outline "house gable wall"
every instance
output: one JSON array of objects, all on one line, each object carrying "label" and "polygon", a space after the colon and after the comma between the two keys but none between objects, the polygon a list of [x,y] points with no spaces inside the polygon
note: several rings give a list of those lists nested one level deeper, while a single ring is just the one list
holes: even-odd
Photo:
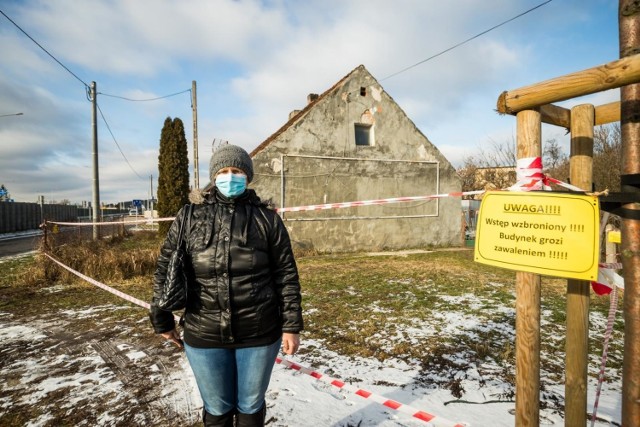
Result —
[{"label": "house gable wall", "polygon": [[[271,199],[277,207],[309,205],[457,192],[461,191],[461,182],[452,166],[428,140],[364,67],[360,66],[290,120],[272,139],[253,152],[255,175],[252,186],[262,198]],[[282,214],[295,247],[324,252],[360,251],[460,245],[462,241],[460,200],[456,198],[443,198],[435,200]],[[354,123],[372,124],[373,146],[356,145]]]}]

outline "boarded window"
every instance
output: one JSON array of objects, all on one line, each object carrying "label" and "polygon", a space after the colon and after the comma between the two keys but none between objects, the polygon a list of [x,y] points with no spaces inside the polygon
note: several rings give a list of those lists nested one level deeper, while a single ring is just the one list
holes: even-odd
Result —
[{"label": "boarded window", "polygon": [[373,132],[372,125],[368,124],[358,123],[354,123],[355,135],[355,144],[358,146],[373,146]]}]

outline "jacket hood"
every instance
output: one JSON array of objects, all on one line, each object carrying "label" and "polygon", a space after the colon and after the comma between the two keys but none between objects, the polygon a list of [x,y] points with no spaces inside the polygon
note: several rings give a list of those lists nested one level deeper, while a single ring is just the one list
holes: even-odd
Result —
[{"label": "jacket hood", "polygon": [[210,193],[211,189],[210,185],[209,185],[201,189],[197,188],[192,189],[188,196],[189,201],[194,204],[198,205],[203,204],[208,197]]},{"label": "jacket hood", "polygon": [[[194,204],[197,205],[208,203],[215,203],[217,198],[221,198],[225,197],[216,193],[215,186],[209,184],[201,189],[192,189],[188,197],[189,201]],[[257,206],[263,206],[274,209],[274,207],[270,200],[262,201],[253,189],[248,189],[246,195],[241,195],[238,200],[246,200],[250,203]]]}]

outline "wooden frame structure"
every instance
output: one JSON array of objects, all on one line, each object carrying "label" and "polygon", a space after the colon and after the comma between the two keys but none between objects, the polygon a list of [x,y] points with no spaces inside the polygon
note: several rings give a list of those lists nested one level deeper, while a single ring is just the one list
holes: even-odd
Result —
[{"label": "wooden frame structure", "polygon": [[[502,93],[497,102],[498,113],[517,115],[517,158],[542,157],[541,122],[563,127],[571,132],[571,183],[581,188],[592,189],[593,126],[621,121],[623,129],[623,158],[625,154],[625,115],[637,123],[640,112],[639,102],[617,102],[594,107],[589,104],[578,105],[570,110],[551,104],[577,97],[631,85],[640,88],[640,54],[636,54],[606,64]],[[540,276],[532,273],[516,272],[516,426],[539,426],[540,350]],[[628,256],[623,259],[625,282],[625,347],[623,377],[623,426],[640,425],[640,301],[638,272],[640,268],[640,237],[637,226],[640,221],[623,219],[623,233],[622,252],[627,248]],[[589,283],[577,280],[567,280],[567,337],[565,397],[565,426],[585,426],[587,421],[587,367],[588,345]],[[630,166],[620,174],[637,174],[640,158],[632,153],[626,161]],[[627,204],[628,210],[640,209],[639,203]],[[624,222],[632,222],[625,235]],[[634,141],[640,140],[640,135],[634,135]]]}]

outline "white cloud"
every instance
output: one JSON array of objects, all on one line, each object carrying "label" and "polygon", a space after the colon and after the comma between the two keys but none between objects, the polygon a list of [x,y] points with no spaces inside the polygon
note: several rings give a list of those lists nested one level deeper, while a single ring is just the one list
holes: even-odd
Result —
[{"label": "white cloud", "polygon": [[[461,153],[471,153],[490,138],[498,141],[512,136],[515,118],[499,116],[493,111],[500,92],[613,60],[617,50],[617,6],[601,0],[588,4],[577,0],[555,1],[446,53],[393,77],[385,78],[537,5],[527,0],[504,0],[443,2],[364,0],[291,1],[227,0],[124,0],[58,1],[28,0],[3,6],[4,11],[86,84],[96,80],[99,92],[136,99],[146,99],[186,90],[194,79],[198,85],[198,113],[201,166],[207,163],[213,138],[222,138],[251,150],[286,122],[290,111],[304,107],[308,93],[322,93],[360,64],[364,64],[421,130],[455,165]],[[86,165],[91,163],[91,110],[83,85],[1,16],[0,43],[5,60],[0,65],[0,105],[7,113],[24,111],[24,117],[0,118],[0,183],[18,175],[26,181],[25,164],[47,165],[47,176],[36,176],[51,183],[68,175],[69,198],[73,201],[91,199],[91,184],[85,184]],[[155,102],[132,102],[100,95],[97,100],[122,151],[143,177],[157,173],[157,151],[161,128],[166,116],[183,119],[191,157],[191,105],[189,92]],[[103,201],[119,193],[128,200],[147,190],[147,185],[131,172],[99,115],[98,124],[101,162],[100,179]],[[23,183],[19,189],[24,198],[34,198],[39,186]],[[597,102],[611,99],[608,93],[591,97]],[[76,159],[77,170],[68,165]]]}]

